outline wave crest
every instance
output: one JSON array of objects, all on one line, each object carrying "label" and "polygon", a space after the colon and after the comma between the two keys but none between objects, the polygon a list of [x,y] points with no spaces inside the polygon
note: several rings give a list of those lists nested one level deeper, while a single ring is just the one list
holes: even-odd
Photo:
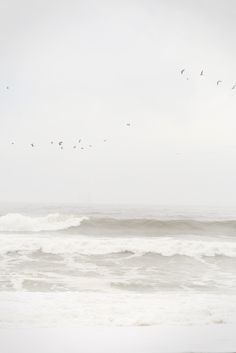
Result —
[{"label": "wave crest", "polygon": [[71,215],[63,215],[57,213],[53,214],[49,214],[43,217],[33,217],[27,216],[20,214],[9,214],[0,217],[0,232],[30,232],[51,231],[56,231],[68,229],[72,227],[79,227],[82,221],[89,219],[86,217],[75,217]]}]

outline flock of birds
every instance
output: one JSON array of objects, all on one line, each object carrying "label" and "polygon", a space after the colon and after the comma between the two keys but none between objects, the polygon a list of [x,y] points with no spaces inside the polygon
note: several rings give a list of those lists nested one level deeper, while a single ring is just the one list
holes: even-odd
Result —
[{"label": "flock of birds", "polygon": [[[216,83],[217,87],[218,86],[224,81],[221,80],[217,80]],[[184,74],[186,71],[186,69],[184,68],[180,71],[181,75],[185,75]],[[201,70],[200,75],[201,76],[205,75],[204,74],[204,70]],[[231,89],[234,90],[236,88],[236,84],[234,84]],[[189,80],[188,76],[186,79]]]},{"label": "flock of birds", "polygon": [[[84,150],[85,148],[85,147],[81,145],[82,139],[78,139],[78,144],[75,144],[71,147],[74,149],[79,149]],[[60,141],[58,142],[54,141],[50,141],[50,145],[57,144],[62,151],[64,148],[64,141]],[[180,74],[183,75],[185,75],[186,71],[186,69],[184,68],[180,70]],[[217,87],[218,86],[224,81],[220,80],[217,80],[216,83]],[[30,143],[30,145],[32,148],[36,147],[36,144],[34,143]],[[200,76],[204,76],[204,70],[201,70],[200,72]],[[236,84],[234,84],[231,88],[233,91],[236,87]],[[10,86],[5,86],[6,90],[10,90]],[[126,122],[126,126],[129,127],[132,125],[128,122],[127,124]],[[90,143],[87,147],[91,148],[93,147]],[[107,138],[103,140],[104,143],[107,142]],[[15,145],[15,142],[11,142],[12,145]],[[189,77],[186,77],[186,80],[189,80]]]},{"label": "flock of birds", "polygon": [[[58,141],[50,141],[50,144],[53,145],[58,145],[58,146],[62,151],[64,148],[64,141],[62,140]],[[82,139],[79,139],[78,142],[78,144],[75,144],[71,147],[74,149],[79,149],[84,150],[85,148],[86,147],[81,144],[82,143]],[[32,148],[36,147],[36,144],[34,143],[30,143],[30,145]],[[93,146],[94,145],[90,144],[86,146],[89,148],[92,148]],[[129,127],[131,126],[131,123],[127,122],[129,123],[126,123],[126,126]],[[15,145],[15,142],[13,141],[10,143],[13,145]],[[107,139],[104,139],[103,142],[106,143],[107,141]]]}]

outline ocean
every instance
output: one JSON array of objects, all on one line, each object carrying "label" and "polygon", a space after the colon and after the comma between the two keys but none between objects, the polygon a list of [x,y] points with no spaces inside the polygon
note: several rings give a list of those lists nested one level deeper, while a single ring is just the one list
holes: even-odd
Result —
[{"label": "ocean", "polygon": [[0,205],[0,327],[45,327],[97,325],[114,326],[183,325],[236,323],[236,210],[228,209],[165,207],[134,207],[57,205]]}]

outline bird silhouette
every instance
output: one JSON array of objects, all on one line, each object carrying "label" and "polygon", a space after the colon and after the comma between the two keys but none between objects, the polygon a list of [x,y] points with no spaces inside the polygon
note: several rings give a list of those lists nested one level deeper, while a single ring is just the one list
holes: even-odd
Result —
[{"label": "bird silhouette", "polygon": [[35,144],[31,143],[31,147],[34,147],[34,145]]},{"label": "bird silhouette", "polygon": [[200,76],[203,76],[204,71],[202,70],[200,74]]},{"label": "bird silhouette", "polygon": [[233,85],[232,90],[236,88],[236,85]]},{"label": "bird silhouette", "polygon": [[217,81],[217,86],[221,83],[223,82],[220,80]]},{"label": "bird silhouette", "polygon": [[183,69],[180,71],[181,73],[182,76],[185,71],[185,69]]},{"label": "bird silhouette", "polygon": [[131,124],[130,123],[126,123],[126,126],[131,126]]}]

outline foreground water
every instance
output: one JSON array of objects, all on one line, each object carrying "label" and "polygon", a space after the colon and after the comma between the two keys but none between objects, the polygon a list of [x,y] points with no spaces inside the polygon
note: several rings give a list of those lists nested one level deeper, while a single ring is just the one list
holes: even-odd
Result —
[{"label": "foreground water", "polygon": [[38,326],[71,325],[142,325],[173,324],[236,323],[236,212],[232,210],[205,210],[158,208],[141,209],[127,208],[92,208],[69,206],[4,206],[0,206],[0,256],[1,263],[0,280],[0,327],[34,325]]}]

